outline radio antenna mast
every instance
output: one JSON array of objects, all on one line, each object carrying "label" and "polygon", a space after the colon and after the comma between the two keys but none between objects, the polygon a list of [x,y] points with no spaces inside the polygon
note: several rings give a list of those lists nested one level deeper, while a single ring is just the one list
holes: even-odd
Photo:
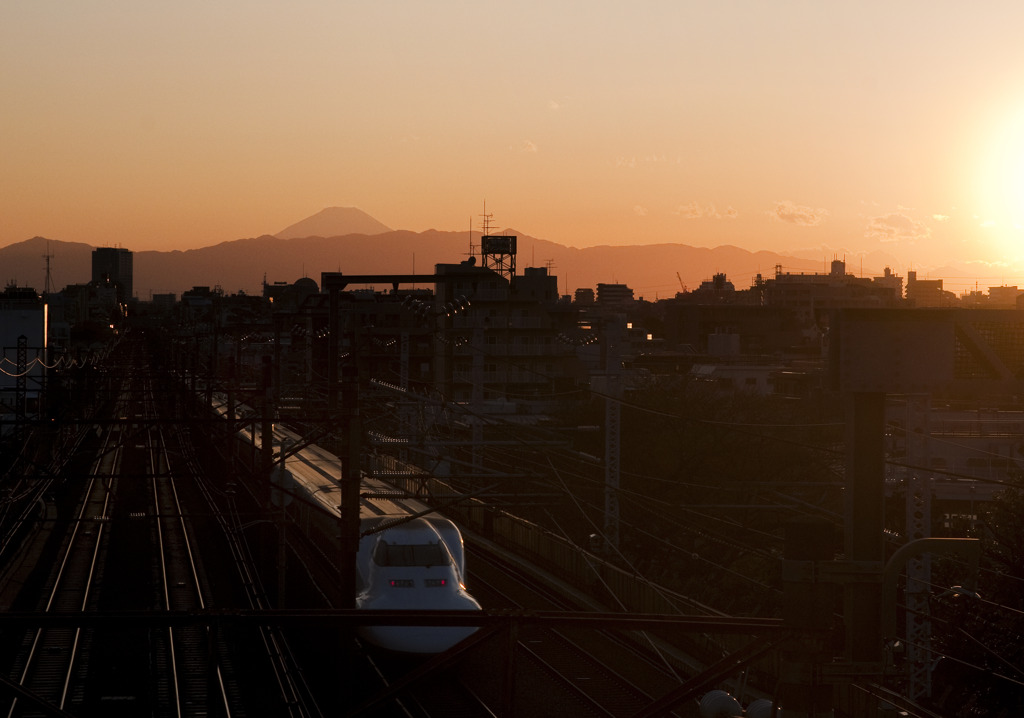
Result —
[{"label": "radio antenna mast", "polygon": [[486,199],[484,202],[484,213],[481,215],[482,219],[482,233],[485,235],[491,235],[491,222],[493,218],[493,214],[487,213],[486,208]]},{"label": "radio antenna mast", "polygon": [[44,292],[44,296],[48,296],[51,291],[51,273],[50,260],[55,256],[50,253],[50,243],[48,239],[46,253],[42,255],[45,261],[45,273]]}]

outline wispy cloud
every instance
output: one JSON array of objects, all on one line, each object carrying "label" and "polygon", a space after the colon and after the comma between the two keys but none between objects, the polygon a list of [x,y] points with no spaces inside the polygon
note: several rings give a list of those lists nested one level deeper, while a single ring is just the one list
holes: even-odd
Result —
[{"label": "wispy cloud", "polygon": [[633,209],[634,213],[642,217],[647,216],[649,212],[648,208],[644,207],[640,205],[635,205]]},{"label": "wispy cloud", "polygon": [[1002,259],[996,260],[968,260],[965,262],[968,266],[977,265],[989,270],[1002,270],[1013,267],[1012,263]]},{"label": "wispy cloud", "polygon": [[519,153],[536,153],[538,150],[537,145],[533,142],[529,140],[523,140],[519,148]]},{"label": "wispy cloud", "polygon": [[561,109],[561,104],[555,100],[548,100],[548,106],[549,110],[553,111],[557,111]]},{"label": "wispy cloud", "polygon": [[712,203],[704,204],[695,201],[687,204],[678,206],[672,213],[688,219],[708,218],[717,219],[734,219],[738,217],[738,211],[730,206],[721,212]]},{"label": "wispy cloud", "polygon": [[816,226],[820,224],[829,216],[829,212],[822,208],[814,208],[798,205],[788,200],[786,201],[777,201],[773,210],[770,214],[777,220],[802,226]]},{"label": "wispy cloud", "polygon": [[885,243],[908,241],[914,241],[928,238],[931,234],[930,228],[923,222],[899,213],[891,213],[884,216],[871,218],[868,223],[865,232],[866,237]]},{"label": "wispy cloud", "polygon": [[664,154],[649,154],[644,156],[630,155],[621,155],[615,158],[615,167],[624,167],[632,169],[640,165],[681,164],[681,157],[674,157]]},{"label": "wispy cloud", "polygon": [[689,219],[695,219],[707,216],[708,212],[714,212],[714,205],[703,205],[697,202],[692,202],[678,207],[675,213]]},{"label": "wispy cloud", "polygon": [[937,214],[933,214],[932,219],[939,222],[945,222],[950,219],[950,215]]}]

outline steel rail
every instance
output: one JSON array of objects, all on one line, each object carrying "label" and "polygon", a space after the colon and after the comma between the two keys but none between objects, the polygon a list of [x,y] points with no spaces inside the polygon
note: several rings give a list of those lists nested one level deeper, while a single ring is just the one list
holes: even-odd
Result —
[{"label": "steel rail", "polygon": [[[163,526],[164,509],[160,504],[160,494],[158,482],[162,478],[170,495],[172,506],[168,507],[168,516],[173,517],[170,523],[176,526],[182,539],[186,568],[198,607],[201,611],[207,607],[193,549],[191,535],[178,493],[175,475],[170,466],[170,454],[162,429],[157,426],[155,446],[166,464],[166,472],[159,472],[160,465],[153,465],[153,494],[157,520],[158,537],[165,609],[174,610],[169,592],[172,582],[167,569],[169,549],[164,539]],[[226,718],[230,718],[232,712],[227,692],[226,682],[219,662],[217,662],[215,672],[221,708]],[[181,692],[175,653],[174,626],[168,626],[169,642],[174,668],[175,694],[178,702],[177,715],[181,715]],[[209,639],[210,630],[207,626],[205,632]]]},{"label": "steel rail", "polygon": [[[91,477],[87,484],[55,577],[43,613],[52,613],[63,592],[67,591],[66,580],[74,560],[73,555],[80,542],[80,528],[87,519],[86,513],[94,503],[96,488],[103,490],[101,517],[107,517],[110,504],[112,480],[101,481]],[[37,669],[40,650],[46,638],[46,627],[39,626],[36,630],[17,683],[19,687],[25,688],[33,671]],[[74,626],[74,637],[64,672],[57,708],[63,712],[66,701],[81,636],[81,625]],[[100,463],[107,463],[115,467],[120,462],[122,454],[121,438],[119,433],[117,443],[111,446],[114,432],[108,429],[103,438],[102,448],[94,463],[94,469],[98,469]],[[104,523],[100,521],[97,526],[79,610],[84,610],[90,594],[90,589],[103,536]],[[18,695],[12,699],[8,712],[8,718],[13,718],[17,706]],[[118,401],[123,405],[126,401],[126,396],[123,392]],[[38,698],[45,700],[45,695]]]},{"label": "steel rail", "polygon": [[[267,610],[268,606],[248,548],[244,541],[244,534],[237,519],[237,512],[232,510],[233,502],[229,496],[227,513],[220,507],[210,487],[203,477],[203,472],[195,456],[191,442],[183,438],[180,442],[183,456],[187,467],[227,542],[247,596],[251,609],[258,611]],[[263,623],[258,627],[265,652],[269,659],[282,700],[290,715],[296,718],[307,718],[323,715],[311,699],[312,691],[305,684],[301,674],[293,668],[295,660],[288,645],[279,628]],[[181,426],[176,426],[176,432],[182,433]]]}]

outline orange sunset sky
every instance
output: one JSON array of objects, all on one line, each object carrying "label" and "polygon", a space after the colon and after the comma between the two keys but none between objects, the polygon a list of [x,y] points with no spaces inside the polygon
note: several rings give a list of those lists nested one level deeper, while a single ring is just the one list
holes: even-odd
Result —
[{"label": "orange sunset sky", "polygon": [[0,10],[0,247],[36,236],[141,250],[189,249],[277,231],[328,206],[357,206],[392,228],[413,230],[478,228],[484,200],[498,226],[572,246],[677,242],[698,246],[732,244],[752,250],[843,252],[848,259],[879,250],[898,259],[897,272],[956,264],[1024,286],[1024,5],[1018,2],[683,2],[298,1],[58,2],[5,2]]}]

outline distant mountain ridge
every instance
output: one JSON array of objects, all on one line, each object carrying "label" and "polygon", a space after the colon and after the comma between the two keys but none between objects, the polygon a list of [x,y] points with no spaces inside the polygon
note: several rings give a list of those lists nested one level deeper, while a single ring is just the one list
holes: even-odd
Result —
[{"label": "distant mountain ridge", "polygon": [[362,210],[351,207],[329,207],[280,231],[274,236],[280,239],[296,239],[310,237],[335,237],[356,234],[375,235],[393,231]]},{"label": "distant mountain ridge", "polygon": [[[320,273],[341,271],[347,274],[433,274],[435,264],[460,262],[470,255],[472,243],[479,246],[479,233],[429,230],[422,232],[391,230],[356,208],[328,208],[281,231],[278,236],[264,235],[186,251],[137,251],[133,261],[135,294],[144,301],[159,293],[179,294],[195,286],[218,286],[228,293],[261,294],[263,280],[292,282],[306,276],[320,283]],[[509,230],[504,231],[518,235],[517,271],[530,266],[547,267],[558,279],[559,293],[571,294],[579,287],[595,288],[598,283],[623,283],[633,288],[635,297],[652,300],[674,296],[684,283],[691,290],[717,273],[725,273],[738,289],[746,289],[756,274],[771,278],[777,265],[790,272],[823,272],[823,262],[766,251],[751,252],[731,245],[707,248],[671,243],[631,246],[569,247]],[[44,254],[52,254],[51,273],[53,290],[90,281],[92,246],[38,237],[0,248],[0,280],[43,290],[45,281]],[[335,227],[346,228],[346,235],[319,236],[315,230],[328,231]],[[868,276],[881,274],[882,266],[863,269]],[[292,233],[302,234],[302,238],[287,238]],[[859,273],[860,268],[848,267],[848,271]]]}]

